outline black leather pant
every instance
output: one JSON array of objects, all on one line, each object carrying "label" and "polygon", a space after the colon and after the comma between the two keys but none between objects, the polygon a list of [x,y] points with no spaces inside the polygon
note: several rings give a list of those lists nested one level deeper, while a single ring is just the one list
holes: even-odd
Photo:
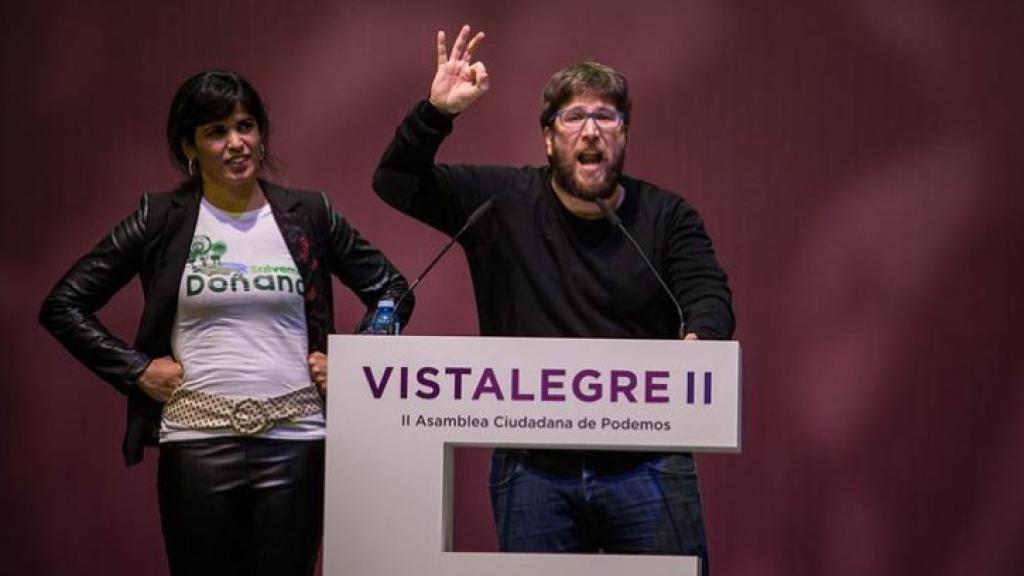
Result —
[{"label": "black leather pant", "polygon": [[171,571],[175,576],[230,575],[313,575],[322,534],[324,478],[324,441],[292,441],[239,437],[208,440],[167,443],[161,444],[158,478],[159,501],[164,538]]}]

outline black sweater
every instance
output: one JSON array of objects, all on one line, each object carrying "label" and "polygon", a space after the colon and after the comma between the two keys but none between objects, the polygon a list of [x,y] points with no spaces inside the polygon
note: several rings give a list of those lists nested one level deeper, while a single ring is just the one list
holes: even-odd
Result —
[{"label": "black sweater", "polygon": [[[574,216],[563,207],[552,189],[549,167],[435,165],[434,158],[441,141],[452,131],[452,121],[425,101],[419,103],[398,128],[375,173],[374,188],[380,197],[397,209],[451,236],[463,225],[471,212],[490,197],[496,199],[492,207],[461,240],[471,270],[481,334],[500,336],[642,338],[673,338],[678,336],[678,317],[675,308],[641,258],[620,232],[603,220],[585,220]],[[686,332],[696,332],[701,339],[728,339],[733,335],[734,321],[726,275],[718,264],[699,215],[681,197],[625,175],[620,180],[627,194],[617,214],[659,271],[683,308]]]}]

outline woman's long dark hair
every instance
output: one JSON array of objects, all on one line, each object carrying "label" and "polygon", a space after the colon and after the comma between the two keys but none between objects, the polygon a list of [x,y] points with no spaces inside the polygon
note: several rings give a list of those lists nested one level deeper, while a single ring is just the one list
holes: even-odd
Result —
[{"label": "woman's long dark hair", "polygon": [[260,97],[251,84],[238,74],[228,71],[213,70],[200,73],[189,78],[178,89],[172,102],[167,124],[167,140],[172,162],[186,177],[197,178],[188,173],[188,159],[182,147],[183,141],[195,145],[195,131],[197,127],[227,117],[239,103],[255,119],[260,132],[263,148],[259,160],[261,167],[270,161],[269,143],[270,137],[270,124],[266,109]]}]

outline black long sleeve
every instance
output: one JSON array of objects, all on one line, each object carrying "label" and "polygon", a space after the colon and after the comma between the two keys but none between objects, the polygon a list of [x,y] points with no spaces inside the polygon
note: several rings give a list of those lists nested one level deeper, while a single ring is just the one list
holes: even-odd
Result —
[{"label": "black long sleeve", "polygon": [[[441,141],[452,131],[452,121],[425,102],[419,102],[399,126],[374,175],[374,189],[381,198],[399,210],[451,236],[476,206],[493,197],[496,204],[463,240],[472,277],[482,335],[642,338],[672,338],[678,334],[678,318],[670,301],[629,243],[604,221],[583,220],[572,215],[558,201],[552,189],[550,168],[434,164]],[[669,285],[682,306],[687,330],[704,339],[727,339],[733,334],[734,322],[727,276],[719,265],[698,213],[681,197],[624,175],[625,200],[617,212]]]}]

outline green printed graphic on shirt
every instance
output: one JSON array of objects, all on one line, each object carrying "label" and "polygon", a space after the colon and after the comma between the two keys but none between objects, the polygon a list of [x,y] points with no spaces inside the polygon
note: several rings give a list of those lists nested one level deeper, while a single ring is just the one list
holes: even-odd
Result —
[{"label": "green printed graphic on shirt", "polygon": [[295,267],[272,264],[257,264],[249,266],[244,263],[226,261],[222,258],[230,251],[226,242],[212,239],[205,234],[195,235],[190,246],[187,263],[191,270],[186,276],[186,297],[196,296],[207,290],[214,293],[233,292],[268,291],[288,292],[303,295],[305,291],[305,286]]}]

